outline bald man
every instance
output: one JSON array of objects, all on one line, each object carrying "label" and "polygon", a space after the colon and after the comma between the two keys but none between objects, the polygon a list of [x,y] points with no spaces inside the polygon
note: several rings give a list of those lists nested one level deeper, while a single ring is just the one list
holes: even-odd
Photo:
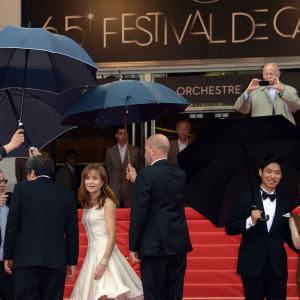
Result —
[{"label": "bald man", "polygon": [[295,125],[293,113],[300,109],[300,101],[296,89],[280,82],[280,71],[276,63],[267,63],[263,68],[263,79],[269,82],[269,85],[265,86],[260,86],[260,79],[254,78],[251,81],[245,92],[238,98],[235,104],[235,109],[243,114],[247,114],[251,112],[252,117],[258,116],[277,115],[282,115]]},{"label": "bald man", "polygon": [[186,221],[184,208],[185,174],[179,167],[171,163],[167,160],[170,144],[166,136],[160,134],[156,134],[147,139],[145,146],[145,160],[147,167],[141,170],[136,177],[130,220],[129,241],[130,255],[133,263],[141,261],[140,267],[145,300],[182,300],[184,278],[186,266],[186,253],[192,250]]}]

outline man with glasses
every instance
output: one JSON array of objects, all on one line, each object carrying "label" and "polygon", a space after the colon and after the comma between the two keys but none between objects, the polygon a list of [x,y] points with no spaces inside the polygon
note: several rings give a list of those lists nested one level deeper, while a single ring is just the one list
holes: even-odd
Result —
[{"label": "man with glasses", "polygon": [[9,200],[11,194],[6,192],[7,184],[8,180],[6,179],[4,173],[0,168],[0,235],[1,239],[0,250],[0,300],[14,300],[13,287],[13,283],[12,276],[6,273],[4,269],[3,252],[3,248],[7,219],[9,208]]}]

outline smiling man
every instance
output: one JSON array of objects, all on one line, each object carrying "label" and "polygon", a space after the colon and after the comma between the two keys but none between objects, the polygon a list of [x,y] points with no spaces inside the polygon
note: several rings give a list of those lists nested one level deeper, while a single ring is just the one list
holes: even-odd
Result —
[{"label": "smiling man", "polygon": [[261,179],[261,184],[256,191],[241,194],[233,210],[226,227],[226,233],[230,235],[242,234],[242,240],[240,245],[238,258],[237,271],[241,276],[246,300],[262,300],[266,298],[268,300],[282,300],[286,299],[287,274],[287,257],[284,245],[284,241],[292,245],[288,224],[288,219],[286,216],[291,210],[290,204],[285,196],[280,193],[277,188],[283,175],[282,172],[281,160],[277,157],[268,157],[263,161],[259,170],[259,175]]},{"label": "smiling man", "polygon": [[288,119],[291,122],[295,124],[294,116],[291,114],[300,109],[300,100],[295,88],[280,82],[280,71],[276,63],[267,63],[263,69],[263,80],[256,78],[252,79],[249,85],[245,91],[237,100],[235,104],[235,109],[243,114],[247,114],[251,112],[251,117],[259,116],[278,115],[282,115]]}]

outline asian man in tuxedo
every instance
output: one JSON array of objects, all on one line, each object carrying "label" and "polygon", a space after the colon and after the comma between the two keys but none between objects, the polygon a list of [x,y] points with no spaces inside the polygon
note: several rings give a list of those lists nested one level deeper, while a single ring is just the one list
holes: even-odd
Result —
[{"label": "asian man in tuxedo", "polygon": [[237,267],[237,271],[241,276],[246,300],[286,300],[287,278],[288,274],[287,267],[287,255],[284,246],[285,240],[292,248],[292,243],[289,230],[289,214],[291,211],[291,205],[287,197],[277,189],[283,175],[282,170],[282,164],[280,158],[274,157],[268,157],[262,162],[259,172],[261,183],[253,193],[245,193],[240,195],[228,221],[226,228],[226,233],[230,235],[242,234],[242,238],[239,250]]}]

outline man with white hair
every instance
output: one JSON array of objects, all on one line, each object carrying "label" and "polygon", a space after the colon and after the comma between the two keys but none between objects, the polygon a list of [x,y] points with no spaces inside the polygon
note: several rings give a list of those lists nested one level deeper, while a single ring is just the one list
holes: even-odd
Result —
[{"label": "man with white hair", "polygon": [[130,255],[133,263],[141,261],[140,267],[145,300],[177,300],[182,299],[184,278],[186,266],[186,253],[192,250],[184,209],[184,196],[186,181],[184,172],[177,166],[171,163],[167,160],[170,144],[166,136],[160,134],[156,134],[147,139],[145,146],[145,161],[148,166],[140,171],[137,176],[135,182],[135,188],[130,218],[129,241]]},{"label": "man with white hair", "polygon": [[293,86],[286,85],[280,82],[280,71],[276,63],[267,63],[263,69],[263,80],[256,78],[252,79],[249,85],[245,91],[237,100],[235,104],[235,109],[243,114],[247,114],[251,112],[252,117],[258,116],[277,115],[282,115],[295,125],[295,122],[292,112],[293,113],[300,109],[300,100],[296,90]]}]

